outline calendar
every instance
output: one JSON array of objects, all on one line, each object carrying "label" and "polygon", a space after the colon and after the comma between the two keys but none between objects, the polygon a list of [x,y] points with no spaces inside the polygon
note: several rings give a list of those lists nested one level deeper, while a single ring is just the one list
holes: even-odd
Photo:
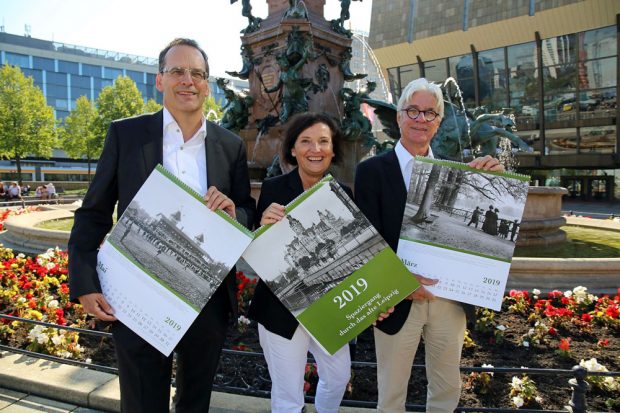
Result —
[{"label": "calendar", "polygon": [[98,252],[97,261],[97,270],[103,294],[114,310],[114,315],[124,324],[164,354],[169,355],[186,332],[253,238],[253,234],[222,211],[213,212],[206,207],[202,197],[159,165],[152,173],[128,206]]},{"label": "calendar", "polygon": [[439,280],[437,284],[425,287],[436,296],[484,307],[499,311],[501,306],[527,195],[529,177],[515,173],[483,172],[456,162],[416,157],[409,187],[397,253],[399,257],[412,273]]}]

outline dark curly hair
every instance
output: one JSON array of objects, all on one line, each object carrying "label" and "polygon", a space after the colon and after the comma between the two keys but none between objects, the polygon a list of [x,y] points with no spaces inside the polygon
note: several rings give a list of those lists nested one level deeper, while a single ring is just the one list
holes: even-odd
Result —
[{"label": "dark curly hair", "polygon": [[298,163],[295,157],[293,157],[291,152],[298,138],[303,131],[317,124],[324,124],[330,129],[332,136],[331,135],[334,155],[333,162],[338,163],[342,157],[342,147],[341,149],[342,134],[336,121],[330,116],[324,113],[307,112],[302,114],[295,115],[291,121],[285,132],[285,137],[282,145],[281,156],[286,162],[292,165],[297,165]]}]

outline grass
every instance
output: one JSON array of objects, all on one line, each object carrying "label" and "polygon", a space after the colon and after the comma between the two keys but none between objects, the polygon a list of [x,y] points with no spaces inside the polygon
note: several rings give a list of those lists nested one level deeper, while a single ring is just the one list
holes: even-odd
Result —
[{"label": "grass", "polygon": [[[43,229],[64,231],[70,232],[72,228],[74,220],[73,218],[61,218],[63,219],[58,219],[40,222],[34,227]],[[113,216],[113,223],[115,224],[117,220],[116,211]]]},{"label": "grass", "polygon": [[58,219],[40,222],[34,227],[51,230],[70,231],[73,225],[73,218],[64,218],[62,219]]},{"label": "grass", "polygon": [[573,226],[563,226],[562,228],[567,234],[569,241],[565,243],[553,246],[543,248],[539,247],[519,247],[515,248],[514,257],[521,257],[546,258],[620,258],[620,232],[600,230]]}]

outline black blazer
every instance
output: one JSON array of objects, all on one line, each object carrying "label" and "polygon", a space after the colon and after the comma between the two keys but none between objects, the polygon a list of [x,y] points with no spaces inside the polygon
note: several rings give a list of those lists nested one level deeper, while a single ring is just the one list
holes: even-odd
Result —
[{"label": "black blazer", "polygon": [[[68,244],[69,256],[69,278],[71,299],[75,300],[82,295],[101,291],[96,266],[98,248],[112,227],[112,216],[115,205],[118,201],[117,215],[121,215],[157,164],[163,163],[163,111],[112,122],[106,138],[102,154],[98,162],[96,173],[81,206],[75,213],[75,219]],[[237,221],[250,228],[254,220],[255,202],[251,197],[245,147],[241,139],[233,133],[207,121],[206,148],[208,186],[215,186],[235,202]],[[235,283],[234,274],[229,274],[224,281],[227,290],[232,311],[236,313]]]},{"label": "black blazer", "polygon": [[[290,340],[293,336],[298,325],[298,321],[263,281],[259,280],[248,311],[248,317],[260,323],[268,330]],[[258,228],[263,212],[273,202],[283,205],[287,204],[304,192],[302,183],[297,167],[289,173],[265,180],[262,185],[260,196],[258,201],[256,217],[256,225]],[[349,187],[340,184],[351,198],[352,193]]]},{"label": "black blazer", "polygon": [[[355,198],[358,206],[394,251],[397,250],[407,196],[406,188],[395,151],[391,151],[368,159],[358,165],[355,178]],[[383,321],[376,324],[379,329],[388,334],[395,334],[401,329],[408,316],[411,305],[411,300],[404,300],[396,306],[395,311]],[[475,315],[473,306],[464,304],[464,308],[469,319]]]}]

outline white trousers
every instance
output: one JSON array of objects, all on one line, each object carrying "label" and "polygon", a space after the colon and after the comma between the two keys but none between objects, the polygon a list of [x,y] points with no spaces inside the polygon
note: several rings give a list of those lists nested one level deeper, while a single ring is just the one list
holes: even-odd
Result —
[{"label": "white trousers", "polygon": [[460,362],[466,324],[465,313],[460,303],[442,298],[436,298],[432,300],[414,300],[408,318],[400,331],[394,335],[388,335],[375,328],[374,333],[377,358],[378,398],[378,413],[401,413],[405,411],[408,382],[411,375],[412,365],[421,337],[424,337],[426,373],[428,382],[426,412],[439,412],[452,413],[458,405],[461,387]]},{"label": "white trousers", "polygon": [[337,413],[350,378],[351,364],[349,346],[345,345],[332,356],[323,351],[300,325],[291,340],[282,337],[267,330],[259,322],[258,327],[260,343],[267,363],[272,383],[271,394],[271,412],[276,413],[300,413],[305,404],[303,391],[304,381],[304,375],[308,351],[313,355],[316,361],[319,379],[315,399],[315,407],[318,413]]}]

